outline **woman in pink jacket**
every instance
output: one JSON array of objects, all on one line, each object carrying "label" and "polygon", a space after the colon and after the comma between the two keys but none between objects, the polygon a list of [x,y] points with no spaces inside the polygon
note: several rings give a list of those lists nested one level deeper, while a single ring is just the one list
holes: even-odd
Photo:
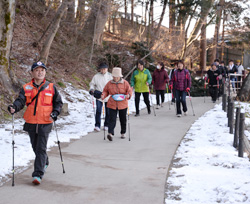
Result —
[{"label": "woman in pink jacket", "polygon": [[163,62],[158,62],[157,67],[157,68],[154,72],[152,78],[152,83],[154,86],[156,93],[157,107],[155,108],[159,109],[160,105],[160,94],[161,96],[161,107],[163,107],[163,105],[165,98],[166,83],[170,82],[169,81],[169,79],[167,71],[165,70]]}]

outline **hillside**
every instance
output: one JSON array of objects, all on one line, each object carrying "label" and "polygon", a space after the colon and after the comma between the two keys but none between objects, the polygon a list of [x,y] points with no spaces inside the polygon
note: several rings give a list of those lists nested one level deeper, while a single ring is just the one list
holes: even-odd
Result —
[{"label": "hillside", "polygon": [[[109,33],[104,33],[103,39],[104,41],[103,48],[98,48],[94,50],[94,54],[92,60],[92,64],[89,64],[89,56],[90,50],[84,50],[75,43],[78,33],[75,28],[64,19],[61,23],[58,31],[51,47],[47,65],[48,69],[46,79],[56,84],[60,91],[63,91],[66,82],[72,83],[77,88],[87,89],[92,76],[96,73],[96,68],[99,62],[105,60],[110,64],[110,69],[115,66],[119,66],[123,68],[125,74],[132,67],[137,58],[137,57],[132,54],[131,43],[126,40],[122,41],[123,40]],[[44,15],[48,8],[43,6],[36,7],[31,2],[29,6],[21,1],[18,1],[16,7],[16,13],[11,53],[11,66],[19,82],[19,88],[23,84],[28,82],[31,78],[30,72],[30,68],[33,62],[37,60],[45,37],[39,42],[40,39],[55,14],[55,10],[50,9],[46,16]],[[0,86],[1,99],[1,107],[0,118],[4,119],[11,117],[7,111],[7,105],[11,103],[18,95],[19,89],[11,96]]]}]

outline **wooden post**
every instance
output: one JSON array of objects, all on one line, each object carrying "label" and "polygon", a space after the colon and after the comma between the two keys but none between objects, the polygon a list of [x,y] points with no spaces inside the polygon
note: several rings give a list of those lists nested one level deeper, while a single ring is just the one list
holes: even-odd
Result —
[{"label": "wooden post", "polygon": [[244,113],[240,113],[240,117],[239,130],[239,144],[238,155],[239,157],[243,157],[243,143],[244,131],[245,119],[245,115]]},{"label": "wooden post", "polygon": [[230,130],[230,134],[233,134],[233,130],[234,118],[234,101],[232,101],[230,105],[231,110],[229,111],[231,112],[230,115],[230,125],[229,123]]},{"label": "wooden post", "polygon": [[233,145],[236,149],[238,146],[239,131],[240,114],[241,108],[239,107],[237,107],[236,112],[236,119],[235,124],[234,139]]}]

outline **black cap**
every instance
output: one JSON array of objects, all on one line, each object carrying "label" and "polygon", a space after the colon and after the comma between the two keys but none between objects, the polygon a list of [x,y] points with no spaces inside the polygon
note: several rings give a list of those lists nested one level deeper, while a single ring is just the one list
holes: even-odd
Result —
[{"label": "black cap", "polygon": [[108,68],[108,65],[105,63],[100,63],[98,67],[98,70],[106,68]]},{"label": "black cap", "polygon": [[47,70],[47,68],[44,63],[43,63],[39,61],[37,62],[36,62],[32,65],[31,70],[32,71],[37,68],[40,67],[45,68],[43,69]]}]

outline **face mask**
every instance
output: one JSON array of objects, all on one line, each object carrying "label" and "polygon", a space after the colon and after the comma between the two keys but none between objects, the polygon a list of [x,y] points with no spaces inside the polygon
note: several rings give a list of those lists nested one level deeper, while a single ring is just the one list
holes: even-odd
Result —
[{"label": "face mask", "polygon": [[157,69],[158,69],[162,68],[158,65],[157,64]]}]

